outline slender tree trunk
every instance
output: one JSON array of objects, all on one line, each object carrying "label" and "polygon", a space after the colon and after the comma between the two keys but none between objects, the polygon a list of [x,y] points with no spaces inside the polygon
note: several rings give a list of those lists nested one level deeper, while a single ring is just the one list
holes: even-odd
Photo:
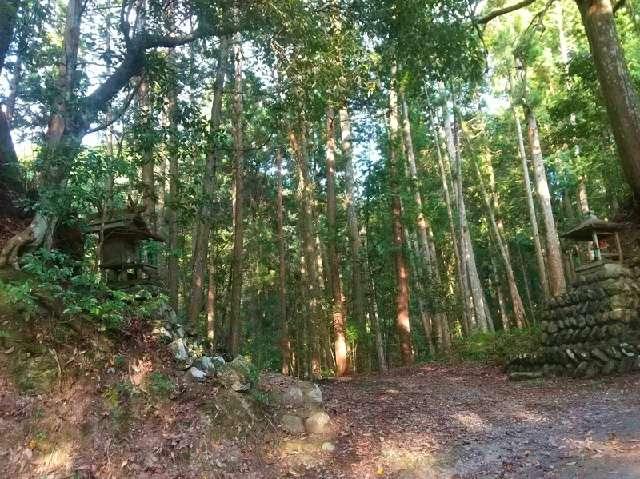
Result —
[{"label": "slender tree trunk", "polygon": [[279,292],[280,314],[280,345],[282,357],[281,373],[288,376],[291,372],[290,368],[291,360],[291,346],[289,332],[287,312],[286,281],[286,248],[284,236],[284,218],[283,195],[283,182],[282,153],[280,149],[277,149],[275,155],[276,160],[277,184],[277,234],[279,254]]},{"label": "slender tree trunk", "polygon": [[215,241],[211,241],[209,253],[208,278],[206,308],[207,324],[206,329],[207,341],[212,351],[216,349],[216,265]]},{"label": "slender tree trunk", "polygon": [[[448,215],[452,246],[457,272],[457,280],[463,307],[463,315],[462,326],[466,335],[471,328],[471,305],[469,301],[470,295],[468,288],[468,282],[464,265],[461,259],[460,245],[458,241],[453,213],[453,204],[451,198],[447,170],[445,166],[440,148],[440,136],[438,133],[435,138],[437,158],[442,184],[442,188]],[[439,335],[438,342],[442,339]]]},{"label": "slender tree trunk", "polygon": [[526,153],[524,143],[522,129],[516,109],[512,108],[513,115],[515,121],[519,155],[520,157],[528,209],[533,241],[535,250],[541,288],[546,298],[550,293],[547,275],[547,270],[538,226],[538,222],[532,190]]},{"label": "slender tree trunk", "polygon": [[326,111],[326,161],[327,215],[328,237],[329,274],[332,293],[332,311],[334,338],[334,348],[336,368],[335,372],[338,377],[344,376],[347,371],[347,347],[345,333],[345,318],[343,304],[343,297],[339,266],[340,262],[337,251],[337,238],[338,234],[336,220],[336,197],[335,174],[335,117],[333,109],[329,107]]},{"label": "slender tree trunk", "polygon": [[532,156],[534,168],[534,173],[538,197],[542,210],[545,229],[547,248],[547,263],[549,275],[549,281],[550,291],[552,296],[557,296],[565,292],[566,288],[560,245],[552,209],[550,193],[546,176],[546,172],[539,139],[539,134],[536,119],[532,110],[527,107],[526,112],[528,126],[529,140]]},{"label": "slender tree trunk", "polygon": [[[365,279],[368,287],[369,299],[368,303],[369,307],[369,314],[373,327],[375,338],[376,351],[379,370],[385,373],[388,369],[385,352],[381,321],[379,317],[375,284],[369,262],[369,250],[366,243],[364,245],[366,256],[363,266]],[[363,236],[366,242],[366,233]]]},{"label": "slender tree trunk", "polygon": [[144,216],[149,227],[153,232],[157,232],[157,224],[156,201],[157,197],[155,183],[155,162],[153,152],[153,144],[149,139],[152,134],[152,131],[150,87],[147,72],[144,72],[140,81],[138,91],[139,127],[142,132],[142,137],[140,141],[141,155],[141,175],[142,197],[144,209]]},{"label": "slender tree trunk", "polygon": [[166,205],[166,215],[168,231],[167,246],[168,251],[167,258],[167,284],[170,303],[173,308],[177,311],[179,307],[179,277],[178,232],[177,211],[179,196],[179,174],[178,151],[179,148],[177,134],[178,121],[177,114],[177,85],[173,84],[172,85],[168,95],[168,102],[167,113],[169,120],[169,190]]},{"label": "slender tree trunk", "polygon": [[411,252],[410,259],[410,268],[413,287],[417,295],[418,308],[427,346],[430,354],[434,354],[433,329],[433,325],[434,321],[425,300],[426,295],[421,279],[418,274],[419,269],[416,263],[415,259],[420,259],[421,253],[416,241],[409,232],[405,228],[405,240],[408,248]]},{"label": "slender tree trunk", "polygon": [[[475,165],[481,191],[489,217],[490,223],[505,269],[516,325],[519,329],[525,325],[525,312],[521,297],[519,293],[508,249],[503,238],[502,233],[497,223],[494,210],[486,190],[479,168]],[[507,317],[503,317],[503,326],[507,329],[508,323],[504,322]],[[494,273],[497,279],[497,268],[494,264]],[[496,286],[500,289],[500,283]]]},{"label": "slender tree trunk", "polygon": [[476,326],[481,331],[493,330],[491,318],[487,313],[486,302],[476,266],[475,255],[469,229],[463,192],[462,161],[457,136],[457,128],[451,126],[448,108],[445,108],[444,122],[447,139],[447,146],[452,163],[454,185],[457,198],[458,212],[458,220],[460,231],[461,259],[465,264],[468,277],[470,293],[473,299],[473,308]]},{"label": "slender tree trunk", "polygon": [[433,274],[433,270],[432,265],[435,259],[435,252],[431,251],[429,242],[430,230],[430,226],[427,219],[424,215],[422,197],[420,190],[412,138],[411,137],[411,127],[407,103],[404,95],[401,95],[402,113],[402,126],[403,138],[410,177],[411,187],[417,211],[417,215],[415,220],[418,237],[419,253],[419,257],[423,267],[430,279]]},{"label": "slender tree trunk", "polygon": [[[398,153],[400,145],[399,126],[399,114],[397,93],[394,86],[391,86],[389,96],[389,136],[390,140],[389,159],[391,190],[391,208],[393,227],[393,237],[396,286],[396,326],[399,338],[402,364],[407,366],[413,362],[413,351],[410,327],[409,306],[409,274],[403,249],[404,237],[402,219],[402,208],[400,194],[398,159]],[[395,82],[395,66],[391,81]]]},{"label": "slender tree trunk", "polygon": [[576,0],[589,43],[595,67],[623,169],[636,199],[640,198],[640,100],[630,75],[618,37],[610,0]]},{"label": "slender tree trunk", "polygon": [[496,300],[498,304],[498,307],[502,324],[503,330],[506,330],[510,328],[510,323],[509,316],[507,313],[504,297],[502,289],[502,282],[499,273],[498,267],[494,256],[490,254],[490,257],[495,285],[494,286],[496,294]]},{"label": "slender tree trunk", "polygon": [[234,162],[233,166],[234,184],[235,188],[233,205],[234,231],[233,254],[231,266],[232,281],[231,285],[230,350],[231,354],[235,356],[240,353],[242,280],[243,266],[243,239],[244,235],[243,212],[244,193],[243,188],[243,169],[244,157],[243,134],[242,65],[242,51],[240,43],[240,38],[236,36],[233,47],[234,69],[233,118]]},{"label": "slender tree trunk", "polygon": [[315,209],[314,186],[309,171],[306,139],[304,124],[297,135],[294,131],[289,131],[289,137],[296,162],[298,181],[297,199],[300,206],[299,213],[299,227],[302,245],[304,264],[304,273],[303,277],[308,289],[309,324],[310,356],[310,373],[315,378],[321,377],[321,366],[320,355],[322,348],[321,344],[324,315],[322,304],[323,296],[322,282],[318,265],[320,255],[315,238],[313,218]]},{"label": "slender tree trunk", "polygon": [[580,208],[581,213],[584,218],[590,211],[587,192],[586,184],[584,176],[580,176],[578,180],[578,201]]},{"label": "slender tree trunk", "polygon": [[364,293],[365,287],[362,272],[362,258],[360,234],[358,220],[357,209],[355,201],[355,177],[353,161],[351,124],[348,110],[346,106],[339,110],[341,137],[341,148],[345,163],[345,177],[347,224],[350,242],[351,261],[352,279],[351,277],[352,308],[351,315],[356,325],[364,325],[365,303]]},{"label": "slender tree trunk", "polygon": [[192,263],[192,273],[187,312],[187,320],[191,326],[195,326],[201,308],[208,251],[209,237],[212,223],[216,168],[220,152],[217,138],[221,121],[222,99],[225,74],[229,51],[229,38],[223,38],[221,42],[219,59],[214,86],[214,93],[209,122],[209,141],[204,173],[202,183],[202,198],[194,229],[193,238],[194,245]]}]

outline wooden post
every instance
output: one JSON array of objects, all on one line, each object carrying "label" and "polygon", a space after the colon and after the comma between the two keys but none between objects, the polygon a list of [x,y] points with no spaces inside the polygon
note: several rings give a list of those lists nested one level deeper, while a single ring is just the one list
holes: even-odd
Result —
[{"label": "wooden post", "polygon": [[594,261],[598,261],[601,260],[601,256],[600,251],[598,237],[596,232],[594,230],[593,234],[594,250]]},{"label": "wooden post", "polygon": [[616,246],[618,250],[619,257],[618,259],[620,264],[623,264],[623,254],[620,240],[618,232],[615,232],[614,237],[615,237],[616,245]]}]

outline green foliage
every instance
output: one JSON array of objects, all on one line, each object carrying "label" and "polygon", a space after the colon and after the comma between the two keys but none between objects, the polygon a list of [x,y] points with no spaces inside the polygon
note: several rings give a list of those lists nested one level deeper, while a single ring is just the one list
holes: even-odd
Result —
[{"label": "green foliage", "polygon": [[0,291],[4,293],[9,303],[20,308],[29,317],[37,312],[39,304],[52,308],[64,318],[70,318],[80,315],[100,323],[105,330],[114,330],[124,327],[132,317],[148,317],[163,304],[167,301],[165,296],[143,289],[132,291],[115,290],[108,287],[90,268],[88,264],[71,260],[59,251],[41,249],[34,253],[25,255],[23,269],[29,276],[25,280],[9,283],[0,282]]},{"label": "green foliage", "polygon": [[154,371],[149,375],[148,380],[148,387],[150,394],[154,397],[162,399],[166,399],[173,391],[175,387],[174,383],[167,375],[163,373],[158,371]]},{"label": "green foliage", "polygon": [[537,327],[529,328],[505,330],[494,333],[476,333],[466,338],[457,340],[453,346],[454,356],[461,360],[498,364],[503,364],[511,358],[524,353],[532,353],[537,351],[541,343],[540,337],[541,333]]}]

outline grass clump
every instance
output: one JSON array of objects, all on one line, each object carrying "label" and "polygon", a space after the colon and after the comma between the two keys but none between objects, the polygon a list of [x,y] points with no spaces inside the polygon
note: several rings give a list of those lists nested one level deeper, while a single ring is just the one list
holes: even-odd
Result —
[{"label": "grass clump", "polygon": [[456,341],[453,346],[454,357],[461,360],[503,365],[510,359],[521,354],[532,354],[539,349],[541,342],[540,338],[541,333],[538,327],[531,327],[520,329],[504,330],[496,332],[479,332],[461,340]]}]

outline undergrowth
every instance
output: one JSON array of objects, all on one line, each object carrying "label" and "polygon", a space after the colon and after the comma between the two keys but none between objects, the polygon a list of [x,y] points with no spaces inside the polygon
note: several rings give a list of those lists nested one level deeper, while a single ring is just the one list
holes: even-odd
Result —
[{"label": "undergrowth", "polygon": [[104,330],[116,330],[126,327],[131,318],[149,317],[168,302],[166,296],[141,287],[134,290],[120,290],[111,288],[101,280],[100,275],[88,264],[72,260],[61,252],[42,249],[24,256],[22,269],[27,274],[11,281],[0,281],[0,299],[19,310],[24,318],[28,319],[42,314],[42,308],[48,309],[62,320],[82,316],[99,322]]},{"label": "undergrowth", "polygon": [[490,333],[479,332],[461,340],[455,341],[453,345],[453,354],[456,359],[467,361],[471,361],[503,365],[510,359],[521,354],[532,354],[539,348],[541,343],[540,339],[541,331],[536,327],[529,328],[506,330]]}]

